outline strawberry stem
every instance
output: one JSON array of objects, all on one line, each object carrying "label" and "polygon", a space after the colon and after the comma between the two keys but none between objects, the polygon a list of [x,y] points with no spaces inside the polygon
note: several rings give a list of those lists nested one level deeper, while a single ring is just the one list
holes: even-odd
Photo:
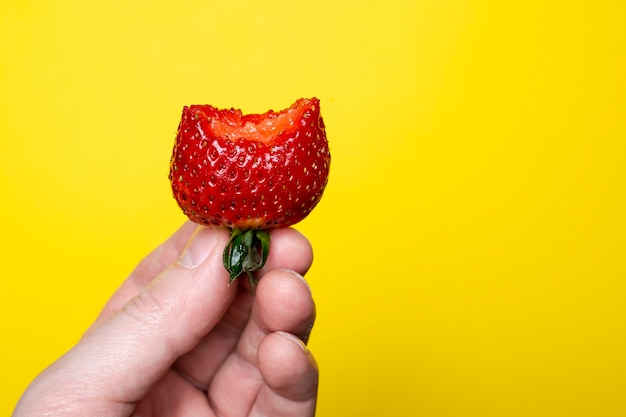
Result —
[{"label": "strawberry stem", "polygon": [[258,281],[253,276],[252,272],[262,268],[268,258],[270,245],[270,238],[267,230],[241,230],[237,228],[232,230],[230,238],[223,252],[223,262],[224,266],[230,275],[229,284],[243,273],[246,273],[253,294]]}]

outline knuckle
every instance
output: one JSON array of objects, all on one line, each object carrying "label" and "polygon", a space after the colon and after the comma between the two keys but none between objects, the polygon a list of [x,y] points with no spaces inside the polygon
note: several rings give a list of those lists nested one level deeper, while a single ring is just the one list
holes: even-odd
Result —
[{"label": "knuckle", "polygon": [[156,296],[153,292],[148,289],[144,288],[136,295],[123,307],[123,311],[134,320],[146,326],[153,327],[159,327],[166,317],[171,313],[172,307],[170,304]]}]

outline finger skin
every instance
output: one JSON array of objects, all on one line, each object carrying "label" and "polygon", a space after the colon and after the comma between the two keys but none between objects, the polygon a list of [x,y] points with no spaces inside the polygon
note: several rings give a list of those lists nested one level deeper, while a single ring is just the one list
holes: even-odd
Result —
[{"label": "finger skin", "polygon": [[319,372],[315,360],[302,341],[292,334],[284,332],[274,332],[265,337],[259,346],[258,357],[258,365],[265,384],[259,393],[256,402],[249,416],[302,417],[315,416]]},{"label": "finger skin", "polygon": [[[315,319],[315,306],[308,286],[299,274],[289,270],[278,269],[267,272],[259,282],[250,319],[239,339],[234,354],[229,355],[214,377],[209,387],[209,398],[218,414],[247,415],[265,385],[264,376],[260,373],[257,353],[260,346],[267,336],[276,332],[285,332],[307,338]],[[246,398],[250,401],[241,400]]]},{"label": "finger skin", "polygon": [[[303,340],[307,340],[315,319],[316,311],[310,288],[302,276],[295,271],[284,269],[276,269],[266,274],[264,281],[259,284],[257,299],[252,312],[252,319],[248,327],[252,331],[260,330],[265,334],[276,331],[286,331],[294,334]],[[240,345],[245,344],[246,340],[242,338]]]},{"label": "finger skin", "polygon": [[283,268],[292,270],[304,276],[311,266],[313,259],[313,249],[308,239],[297,230],[292,228],[281,228],[270,230],[270,253],[265,265],[258,274],[259,278],[269,271],[276,269]]},{"label": "finger skin", "polygon": [[317,364],[312,355],[303,342],[291,333],[279,331],[271,333],[265,337],[259,347],[258,358],[259,369],[268,387],[276,394],[288,400],[299,402],[305,402],[314,398],[317,389],[318,377]]}]

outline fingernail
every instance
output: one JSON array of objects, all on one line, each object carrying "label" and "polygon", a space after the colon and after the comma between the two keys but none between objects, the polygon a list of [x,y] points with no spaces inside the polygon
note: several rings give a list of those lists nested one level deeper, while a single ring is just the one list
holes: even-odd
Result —
[{"label": "fingernail", "polygon": [[194,268],[203,263],[213,251],[218,241],[216,231],[213,229],[199,226],[193,234],[179,259],[179,263],[184,266],[190,268]]},{"label": "fingernail", "polygon": [[309,354],[309,350],[308,349],[302,340],[301,340],[296,336],[291,333],[290,333],[283,331],[278,331],[275,333],[295,344],[298,345],[303,352],[308,355]]},{"label": "fingernail", "polygon": [[304,277],[298,273],[292,270],[288,269],[284,269],[284,271],[288,273],[290,275],[302,281],[305,285],[309,291],[311,294],[312,292],[311,288],[310,286]]},{"label": "fingernail", "polygon": [[304,335],[302,340],[305,345],[307,345],[314,325],[314,323],[310,323],[312,324],[308,327],[306,334]]}]

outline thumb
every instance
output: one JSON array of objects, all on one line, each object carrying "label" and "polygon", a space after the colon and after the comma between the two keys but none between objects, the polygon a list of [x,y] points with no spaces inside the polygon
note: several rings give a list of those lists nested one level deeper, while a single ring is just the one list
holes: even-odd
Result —
[{"label": "thumb", "polygon": [[178,357],[192,349],[220,320],[230,304],[236,292],[236,285],[227,285],[229,276],[222,264],[221,254],[228,240],[227,230],[198,227],[180,258],[147,285],[120,310],[105,321],[90,330],[77,345],[38,377],[26,392],[35,390],[34,397],[41,406],[42,395],[48,396],[57,407],[64,398],[73,398],[75,403],[68,406],[79,415],[128,415],[129,408],[146,395],[151,386],[161,378]]}]

